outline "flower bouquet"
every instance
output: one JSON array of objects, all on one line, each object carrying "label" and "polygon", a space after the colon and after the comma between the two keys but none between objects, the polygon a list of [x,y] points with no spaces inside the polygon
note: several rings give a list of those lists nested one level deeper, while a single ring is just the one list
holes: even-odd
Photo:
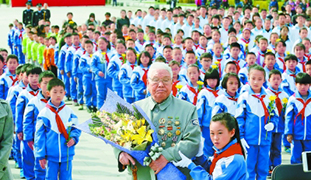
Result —
[{"label": "flower bouquet", "polygon": [[[75,127],[91,135],[101,139],[112,146],[131,155],[134,158],[143,166],[148,165],[148,160],[155,160],[160,156],[154,156],[154,152],[156,151],[160,153],[162,149],[156,148],[158,140],[155,127],[140,107],[134,104],[133,106],[126,102],[121,98],[109,89],[108,88],[107,98],[102,108],[97,112],[92,115],[92,118],[83,123]],[[157,180],[172,179],[178,179],[182,180],[187,177],[175,167],[172,163],[168,163],[157,175]],[[134,170],[136,167],[132,168],[134,176]]]}]

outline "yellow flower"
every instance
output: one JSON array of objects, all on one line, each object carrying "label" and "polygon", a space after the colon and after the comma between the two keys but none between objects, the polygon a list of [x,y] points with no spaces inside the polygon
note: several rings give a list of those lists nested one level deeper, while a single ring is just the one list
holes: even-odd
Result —
[{"label": "yellow flower", "polygon": [[179,84],[178,83],[175,87],[178,89],[181,89],[183,86]]},{"label": "yellow flower", "polygon": [[273,95],[274,96],[270,96],[269,99],[270,101],[274,101],[277,97]]},{"label": "yellow flower", "polygon": [[197,81],[197,84],[199,85],[203,85],[205,84],[201,81]]},{"label": "yellow flower", "polygon": [[105,57],[106,53],[107,52],[102,52],[102,56],[103,54]]},{"label": "yellow flower", "polygon": [[124,59],[126,55],[123,53],[122,56]]},{"label": "yellow flower", "polygon": [[151,133],[152,135],[153,130],[148,130],[150,131],[146,132],[146,126],[141,126],[143,127],[140,127],[137,131],[138,134],[132,135],[132,137],[131,137],[133,141],[134,144],[138,144],[138,145],[142,144],[142,142],[146,140],[146,141],[151,142],[152,140]]},{"label": "yellow flower", "polygon": [[139,55],[141,54],[136,54],[136,57],[139,58]]},{"label": "yellow flower", "polygon": [[270,49],[268,49],[267,52],[272,52],[272,50]]},{"label": "yellow flower", "polygon": [[218,65],[221,63],[219,61],[215,61],[215,64]]},{"label": "yellow flower", "polygon": [[222,46],[225,44],[221,43]]},{"label": "yellow flower", "polygon": [[283,98],[282,101],[285,105],[286,104],[288,103],[288,99],[287,98]]},{"label": "yellow flower", "polygon": [[195,56],[196,59],[199,59],[197,58],[199,57]]},{"label": "yellow flower", "polygon": [[91,59],[92,58],[92,54],[90,54]]},{"label": "yellow flower", "polygon": [[281,39],[277,39],[276,42],[282,41],[281,40]]},{"label": "yellow flower", "polygon": [[286,51],[287,56],[289,54],[291,53],[288,51]]},{"label": "yellow flower", "polygon": [[248,47],[248,44],[245,44],[246,47]]},{"label": "yellow flower", "polygon": [[213,70],[214,69],[217,69],[219,67],[216,65],[212,65]]}]

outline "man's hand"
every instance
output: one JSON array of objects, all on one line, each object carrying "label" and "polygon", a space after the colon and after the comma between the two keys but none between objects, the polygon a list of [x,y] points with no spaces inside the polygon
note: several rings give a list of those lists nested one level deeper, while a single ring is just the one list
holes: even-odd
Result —
[{"label": "man's hand", "polygon": [[67,143],[67,147],[70,147],[74,145],[75,143],[75,141],[72,137]]},{"label": "man's hand", "polygon": [[124,165],[129,165],[131,162],[134,166],[135,164],[135,160],[128,154],[124,152],[121,152],[119,156],[119,161],[122,165],[126,166]]},{"label": "man's hand", "polygon": [[21,132],[17,134],[17,136],[19,140],[23,140],[23,133]]},{"label": "man's hand", "polygon": [[60,70],[61,75],[64,75],[64,70]]},{"label": "man's hand", "polygon": [[28,141],[27,143],[31,150],[34,150],[34,142],[32,141]]},{"label": "man's hand", "polygon": [[157,174],[167,165],[168,161],[162,154],[156,161],[152,161],[149,166],[149,167],[155,171],[155,174]]},{"label": "man's hand", "polygon": [[104,77],[104,73],[101,71],[97,74],[101,77]]},{"label": "man's hand", "polygon": [[42,159],[38,161],[40,162],[39,163],[42,169],[45,169],[46,167],[46,162],[47,164],[46,159]]},{"label": "man's hand", "polygon": [[71,75],[70,72],[67,72],[67,75],[70,79]]},{"label": "man's hand", "polygon": [[292,143],[293,137],[292,135],[287,135],[287,141],[290,143]]}]

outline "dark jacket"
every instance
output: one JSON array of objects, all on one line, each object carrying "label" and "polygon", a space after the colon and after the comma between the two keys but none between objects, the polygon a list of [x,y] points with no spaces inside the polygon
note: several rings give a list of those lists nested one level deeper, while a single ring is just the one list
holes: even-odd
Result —
[{"label": "dark jacket", "polygon": [[27,10],[29,9],[27,9],[23,11],[23,20],[22,21],[25,26],[29,24],[32,24],[32,18],[33,10],[31,9]]}]

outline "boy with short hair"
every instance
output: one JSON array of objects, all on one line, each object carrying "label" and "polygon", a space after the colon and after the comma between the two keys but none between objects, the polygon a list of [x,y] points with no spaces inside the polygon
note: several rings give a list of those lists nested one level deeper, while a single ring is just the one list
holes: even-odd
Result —
[{"label": "boy with short hair", "polygon": [[[274,53],[270,52],[266,52],[268,53],[265,53],[264,61],[265,67],[264,65],[264,69],[266,72],[266,80],[270,79],[269,78],[269,73],[270,71],[276,69],[274,70],[278,70],[280,71],[280,69],[279,69],[277,63],[276,65],[276,61]],[[264,83],[264,86],[267,87],[267,85],[268,84]]]},{"label": "boy with short hair", "polygon": [[196,63],[196,59],[194,51],[187,51],[185,57],[185,66],[181,67],[180,73],[179,74],[183,79],[184,81],[188,82],[187,75],[187,71],[188,67],[192,64],[195,64]]},{"label": "boy with short hair", "polygon": [[[205,73],[210,69],[212,62],[213,57],[212,57],[211,53],[203,53],[200,57],[200,63],[202,66],[200,69],[200,79],[204,79]],[[222,65],[218,64],[218,68],[219,67]]]},{"label": "boy with short hair", "polygon": [[179,75],[180,70],[180,66],[179,62],[178,62],[174,60],[173,60],[169,62],[169,67],[172,69],[173,77],[172,94],[172,95],[176,97],[176,96],[178,92],[181,88],[179,89],[175,86],[179,85],[183,86],[187,84]]},{"label": "boy with short hair", "polygon": [[196,56],[200,57],[202,54],[207,52],[207,42],[208,42],[206,37],[203,35],[202,34],[199,38],[199,46],[197,47],[195,53],[196,51]]},{"label": "boy with short hair", "polygon": [[231,61],[235,62],[235,63],[237,67],[237,72],[239,72],[241,68],[243,68],[245,66],[246,62],[242,59],[240,59],[239,54],[241,50],[240,44],[235,42],[230,45],[230,58],[226,60],[225,65],[229,62]]},{"label": "boy with short hair", "polygon": [[302,72],[306,72],[305,63],[309,60],[304,56],[305,52],[305,46],[301,43],[299,43],[295,45],[294,48],[294,53],[296,56],[298,61],[298,65],[297,66],[300,70]]},{"label": "boy with short hair", "polygon": [[299,68],[297,67],[298,61],[297,57],[295,55],[291,54],[290,54],[285,57],[286,70],[282,75],[283,82],[282,83],[282,89],[290,96],[294,94],[296,90],[295,81],[296,75],[300,72],[301,72]]},{"label": "boy with short hair", "polygon": [[285,133],[287,137],[288,142],[292,143],[291,164],[302,163],[301,156],[302,152],[311,150],[311,132],[309,127],[309,123],[311,120],[310,112],[311,104],[310,105],[311,99],[311,92],[309,89],[311,82],[311,77],[306,73],[298,73],[298,74],[295,80],[295,84],[297,89],[294,95],[289,98],[286,109],[285,122]]},{"label": "boy with short hair", "polygon": [[32,98],[26,106],[24,114],[23,127],[23,136],[24,134],[23,140],[28,143],[27,144],[29,146],[24,146],[23,151],[27,150],[27,158],[29,161],[27,162],[31,163],[26,165],[30,167],[27,170],[31,172],[33,176],[37,179],[44,179],[45,177],[45,170],[41,168],[38,160],[34,158],[34,153],[33,151],[35,129],[37,117],[40,111],[45,107],[49,97],[47,93],[47,85],[50,80],[56,77],[55,76],[51,71],[45,71],[40,74],[39,81],[40,86],[41,90],[40,91],[36,97]]},{"label": "boy with short hair", "polygon": [[36,130],[34,140],[34,150],[35,158],[38,159],[41,167],[43,169],[47,168],[46,173],[46,178],[57,179],[72,179],[72,160],[75,153],[75,149],[74,146],[78,143],[81,131],[72,126],[78,124],[78,118],[74,113],[72,109],[65,105],[63,99],[65,95],[65,84],[59,79],[55,78],[50,80],[47,86],[47,94],[51,97],[47,104],[40,112],[37,119]]},{"label": "boy with short hair", "polygon": [[222,54],[223,48],[221,44],[219,43],[215,43],[213,46],[213,64],[217,64],[218,66],[218,70],[221,78],[222,74],[224,68],[225,62],[224,58]]},{"label": "boy with short hair", "polygon": [[182,50],[178,47],[174,47],[172,52],[172,56],[173,60],[177,61],[180,65],[180,66],[184,66],[185,62],[184,64],[182,53]]},{"label": "boy with short hair", "polygon": [[23,126],[24,114],[26,106],[31,99],[38,95],[40,89],[38,85],[39,74],[40,75],[42,71],[41,67],[37,66],[29,66],[29,68],[27,68],[27,72],[26,72],[29,83],[27,86],[27,88],[22,91],[17,98],[16,105],[16,112],[15,127],[15,131],[19,140],[22,141],[23,145],[22,156],[23,171],[26,179],[29,179],[34,178],[33,170],[30,169],[32,169],[33,159],[30,158],[28,154],[32,152],[32,151],[29,147],[26,141],[23,141],[24,135],[23,130]]},{"label": "boy with short hair", "polygon": [[265,56],[266,51],[267,53],[268,41],[266,38],[260,38],[259,41],[259,45],[258,43],[259,48],[258,52],[253,52],[257,55],[257,59],[256,63],[259,65],[264,67],[265,66],[264,62]]},{"label": "boy with short hair", "polygon": [[249,67],[255,64],[256,62],[256,57],[255,53],[251,52],[249,52],[246,56],[246,66],[244,67],[239,71],[238,76],[240,80],[240,82],[244,85],[248,83],[248,73]]},{"label": "boy with short hair", "polygon": [[18,79],[16,75],[16,69],[18,65],[18,57],[15,55],[9,55],[6,60],[6,63],[7,69],[0,77],[0,98],[5,99],[7,98],[7,95],[10,87],[15,85],[17,83]]}]

